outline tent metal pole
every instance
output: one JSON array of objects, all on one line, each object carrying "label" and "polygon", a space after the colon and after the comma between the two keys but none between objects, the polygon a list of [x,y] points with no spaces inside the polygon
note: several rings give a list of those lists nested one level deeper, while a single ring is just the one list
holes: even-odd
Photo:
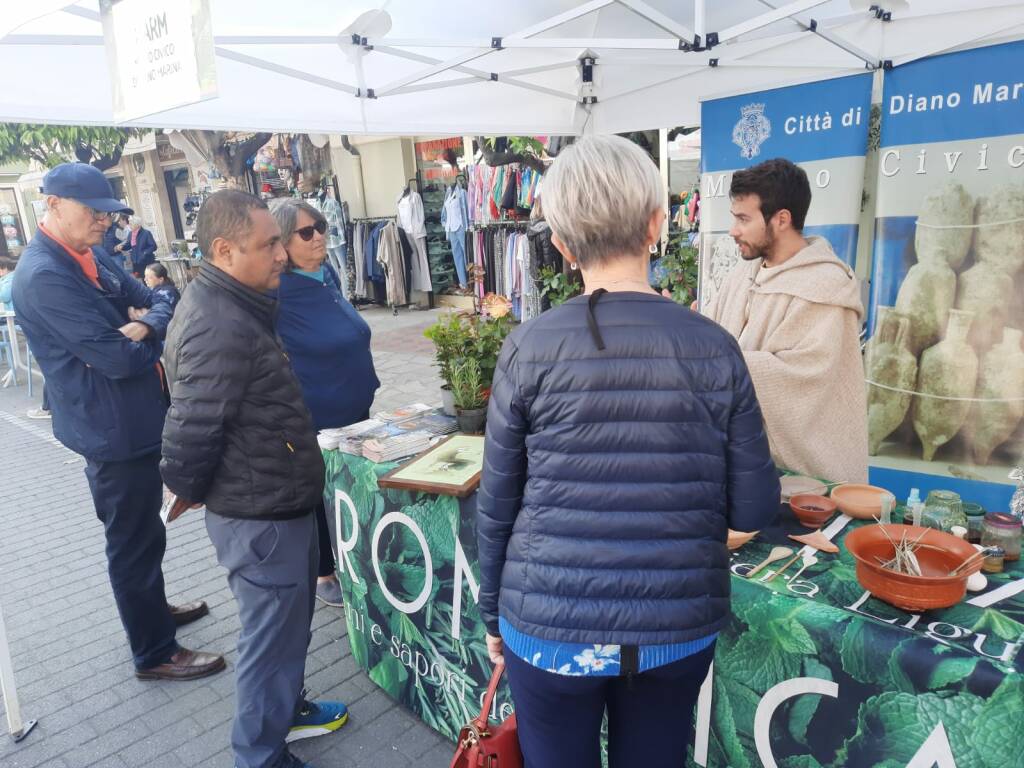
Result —
[{"label": "tent metal pole", "polygon": [[706,0],[695,0],[694,9],[694,29],[695,35],[699,37],[701,41],[706,40]]},{"label": "tent metal pole", "polygon": [[613,4],[617,0],[592,0],[577,7],[557,15],[510,35],[507,39],[525,39],[549,30],[568,22],[602,9]]},{"label": "tent metal pole", "polygon": [[11,658],[3,615],[2,606],[0,606],[0,689],[5,705],[10,734],[15,742],[21,741],[36,726],[36,721],[23,722],[14,677],[13,664]]},{"label": "tent metal pole", "polygon": [[[872,70],[877,68],[880,58],[872,55],[833,33],[823,30],[819,24],[809,22],[794,15],[791,19],[805,30],[809,30],[844,51],[862,60]],[[773,10],[778,9],[778,5],[768,0],[758,0],[761,4]]]},{"label": "tent metal pole", "polygon": [[291,78],[306,81],[324,87],[354,95],[358,91],[355,87],[341,82],[325,78],[244,54],[221,47],[215,47],[215,52],[217,56],[238,62],[249,66],[283,75]]},{"label": "tent metal pole", "polygon": [[659,163],[663,187],[662,192],[662,207],[665,214],[660,239],[659,255],[664,255],[668,243],[669,221],[671,209],[670,202],[670,167],[668,133],[669,128],[659,128]]},{"label": "tent metal pole", "polygon": [[386,95],[391,92],[409,85],[412,85],[422,80],[444,72],[453,68],[490,54],[495,49],[488,48],[480,50],[480,49],[442,61],[432,66],[374,89],[376,96]]},{"label": "tent metal pole", "polygon": [[770,25],[776,22],[824,4],[830,0],[794,0],[785,5],[728,28],[718,33],[720,44],[743,35]]},{"label": "tent metal pole", "polygon": [[684,25],[657,10],[642,0],[618,0],[619,4],[623,5],[653,24],[677,38],[685,40],[689,42],[693,40],[695,32]]}]

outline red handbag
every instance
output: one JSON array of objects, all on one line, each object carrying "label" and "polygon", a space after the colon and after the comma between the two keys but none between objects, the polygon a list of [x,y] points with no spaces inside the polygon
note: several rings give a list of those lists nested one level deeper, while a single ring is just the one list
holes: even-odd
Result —
[{"label": "red handbag", "polygon": [[457,750],[449,768],[522,768],[523,762],[518,739],[515,713],[492,728],[489,724],[489,714],[497,686],[504,671],[504,665],[495,665],[480,715],[462,728],[459,736]]}]

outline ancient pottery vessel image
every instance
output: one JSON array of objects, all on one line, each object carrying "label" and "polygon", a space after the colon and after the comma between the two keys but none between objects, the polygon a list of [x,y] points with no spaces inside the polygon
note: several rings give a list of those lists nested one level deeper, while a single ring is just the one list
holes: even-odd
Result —
[{"label": "ancient pottery vessel image", "polygon": [[913,392],[917,380],[918,366],[917,359],[906,346],[911,321],[891,307],[879,307],[880,318],[877,332],[867,346],[865,357],[866,377],[869,382],[868,395],[869,455],[876,455],[882,442],[903,423],[911,404],[912,395],[883,388],[879,385]]},{"label": "ancient pottery vessel image", "polygon": [[915,244],[919,262],[942,260],[952,269],[957,270],[962,266],[968,255],[974,235],[973,229],[975,210],[974,200],[962,185],[952,182],[928,195],[924,200],[918,216]]},{"label": "ancient pottery vessel image", "polygon": [[980,399],[1003,399],[1008,402],[975,403],[965,429],[976,463],[980,465],[988,464],[993,451],[1009,439],[1014,433],[1024,416],[1024,402],[1020,398],[1024,397],[1024,351],[1021,344],[1024,333],[1019,329],[1005,328],[1001,343],[993,347],[981,360],[976,397]]},{"label": "ancient pottery vessel image", "polygon": [[1012,278],[1024,265],[1024,184],[1006,184],[979,201],[977,206],[975,255],[978,262],[999,269]]},{"label": "ancient pottery vessel image", "polygon": [[964,424],[971,409],[971,402],[939,398],[970,398],[974,395],[978,376],[978,357],[968,342],[973,314],[951,309],[945,339],[922,353],[919,369],[917,387],[918,395],[914,397],[912,418],[914,428],[923,445],[923,459],[932,461],[937,450],[954,438]]},{"label": "ancient pottery vessel image", "polygon": [[989,349],[1000,339],[1014,296],[1014,279],[1001,270],[985,264],[979,263],[961,274],[958,279],[955,305],[957,309],[973,312],[974,320],[969,339],[970,343],[979,353]]},{"label": "ancient pottery vessel image", "polygon": [[910,319],[910,328],[906,345],[915,356],[938,342],[945,327],[956,296],[956,274],[943,260],[933,261],[921,261],[910,269],[900,288],[895,305],[896,311]]}]

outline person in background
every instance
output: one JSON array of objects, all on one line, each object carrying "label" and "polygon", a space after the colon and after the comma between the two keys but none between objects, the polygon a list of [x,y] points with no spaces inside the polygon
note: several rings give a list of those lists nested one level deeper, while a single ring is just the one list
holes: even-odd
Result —
[{"label": "person in background", "polygon": [[17,317],[45,380],[45,390],[53,402],[53,435],[68,448],[83,456],[97,516],[104,526],[109,577],[118,609],[131,649],[137,678],[145,680],[192,680],[215,674],[226,667],[223,656],[184,649],[176,641],[176,627],[194,621],[209,612],[205,601],[174,607],[167,604],[162,567],[167,535],[160,515],[163,497],[159,468],[161,435],[167,403],[160,364],[161,343],[172,309],[126,271],[100,246],[112,214],[123,209],[102,172],[86,163],[64,163],[50,170],[42,179],[46,214],[35,236],[23,252],[14,280],[13,295]]},{"label": "person in background", "polygon": [[[14,311],[13,294],[14,271],[18,260],[7,257],[0,257],[0,304],[10,311]],[[26,414],[28,418],[36,420],[43,420],[51,418],[46,392],[44,384],[42,407],[29,409]],[[6,325],[3,332],[6,333]]]},{"label": "person in background", "polygon": [[157,247],[155,240],[151,232],[143,227],[141,216],[133,215],[129,217],[130,234],[128,238],[121,246],[121,252],[130,256],[133,274],[141,279],[144,274],[146,267],[155,262],[155,254]]},{"label": "person in background", "polygon": [[17,262],[15,259],[7,257],[0,257],[0,303],[8,310],[14,310],[12,299],[12,289],[14,276],[14,272]]},{"label": "person in background", "polygon": [[205,503],[207,530],[237,602],[241,627],[236,668],[236,712],[231,736],[235,768],[303,768],[286,746],[289,741],[333,732],[349,719],[342,702],[306,701],[303,680],[314,609],[318,545],[314,510],[323,499],[324,467],[316,433],[299,384],[274,327],[277,291],[287,260],[280,229],[263,200],[237,190],[224,190],[209,196],[198,213],[196,235],[205,257],[198,276],[191,282],[170,325],[165,354],[171,400],[164,431],[161,470],[166,485],[177,497],[168,516],[170,520],[190,507]]},{"label": "person in background", "polygon": [[[367,419],[379,382],[375,372],[370,346],[371,333],[368,325],[342,294],[341,283],[332,267],[326,263],[325,217],[313,206],[296,199],[284,198],[271,202],[271,211],[281,229],[289,264],[281,278],[277,328],[303,392],[303,398],[312,415],[315,430],[341,427]],[[321,497],[316,513],[320,552],[316,596],[324,603],[337,607],[342,606],[342,595],[336,572],[334,551],[324,503]]]},{"label": "person in background", "polygon": [[609,712],[609,765],[677,768],[685,763],[693,709],[714,654],[717,635],[730,618],[730,559],[726,544],[727,529],[758,530],[777,517],[780,488],[757,400],[739,345],[721,327],[657,294],[646,280],[650,246],[659,240],[664,219],[662,182],[657,167],[641,148],[618,136],[585,137],[560,153],[544,177],[544,210],[556,248],[583,277],[587,292],[514,329],[502,348],[491,394],[477,516],[480,574],[479,602],[492,661],[506,664],[525,764],[531,768],[598,768],[602,714]]},{"label": "person in background", "polygon": [[128,213],[124,213],[116,214],[113,218],[110,225],[104,234],[102,246],[107,253],[113,256],[121,254],[124,243],[131,231],[127,227],[128,218],[131,213],[130,208]]},{"label": "person in background", "polygon": [[[743,256],[703,312],[737,338],[763,409],[773,456],[779,467],[827,481],[868,482],[867,402],[859,334],[864,316],[859,283],[853,271],[836,256],[827,239],[802,235],[811,199],[810,183],[804,170],[786,159],[773,159],[734,173],[730,191],[733,226],[730,232]],[[830,427],[826,430],[807,428],[824,420]]]},{"label": "person in background", "polygon": [[153,263],[146,267],[144,275],[144,281],[149,288],[156,294],[162,295],[167,303],[173,308],[177,305],[180,299],[180,294],[173,282],[170,280],[167,269],[164,265],[157,263]]}]

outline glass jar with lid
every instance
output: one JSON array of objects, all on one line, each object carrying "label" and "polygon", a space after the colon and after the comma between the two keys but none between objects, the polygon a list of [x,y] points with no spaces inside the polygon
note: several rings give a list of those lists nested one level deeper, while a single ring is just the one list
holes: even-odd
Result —
[{"label": "glass jar with lid", "polygon": [[1021,554],[1022,524],[1018,518],[1002,513],[988,513],[984,519],[981,546],[992,547],[1001,547],[1005,552],[1004,558],[1006,562],[1019,560]]},{"label": "glass jar with lid", "polygon": [[982,533],[984,516],[988,513],[981,505],[971,502],[963,502],[963,508],[968,520],[968,531],[967,540],[971,543],[980,543]]},{"label": "glass jar with lid", "polygon": [[957,526],[968,528],[968,520],[963,508],[963,504],[959,495],[950,491],[936,490],[930,492],[925,503],[922,518],[922,525],[943,531],[948,533],[952,527]]}]

